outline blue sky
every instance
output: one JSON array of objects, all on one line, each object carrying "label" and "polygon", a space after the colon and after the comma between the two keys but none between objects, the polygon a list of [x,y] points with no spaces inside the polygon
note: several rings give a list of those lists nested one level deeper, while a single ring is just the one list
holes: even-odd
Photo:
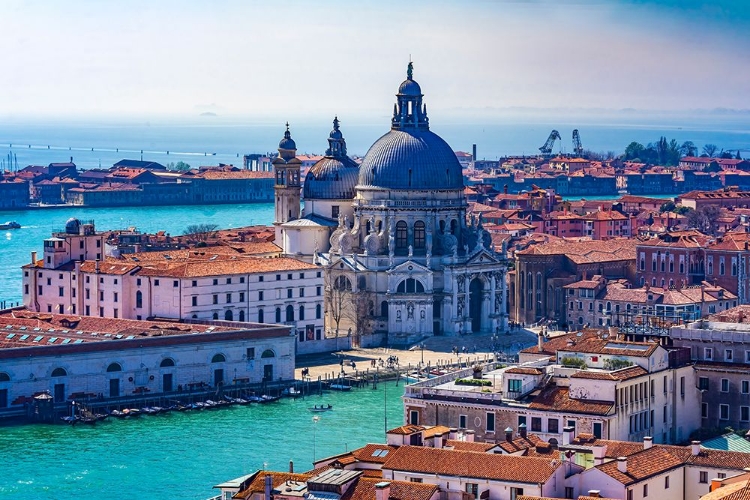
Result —
[{"label": "blue sky", "polygon": [[208,2],[135,0],[106,2],[78,0],[42,1],[4,0],[0,6],[3,34],[0,38],[0,118],[63,116],[195,116],[208,110],[223,116],[308,116],[343,112],[377,120],[389,111],[410,55],[429,106],[448,114],[492,113],[509,108],[634,108],[644,110],[677,110],[750,107],[750,1],[537,0],[303,1],[270,2],[226,0]]}]

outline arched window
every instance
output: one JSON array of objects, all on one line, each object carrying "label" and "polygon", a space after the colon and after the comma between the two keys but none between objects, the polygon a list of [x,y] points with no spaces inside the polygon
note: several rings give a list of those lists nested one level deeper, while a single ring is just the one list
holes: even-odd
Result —
[{"label": "arched window", "polygon": [[422,221],[416,221],[414,224],[414,248],[421,249],[425,248],[425,223]]},{"label": "arched window", "polygon": [[226,359],[224,355],[220,353],[219,354],[215,354],[212,358],[211,363],[221,363],[226,361]]},{"label": "arched window", "polygon": [[214,312],[212,317],[214,320],[218,320],[218,313]]},{"label": "arched window", "polygon": [[263,309],[259,309],[258,312],[258,322],[260,323],[264,323],[264,311]]},{"label": "arched window", "polygon": [[245,314],[244,310],[240,310],[239,313],[239,318],[238,318],[240,322],[244,322],[245,320]]},{"label": "arched window", "polygon": [[139,289],[136,293],[136,308],[142,308],[143,304],[143,295],[141,291]]},{"label": "arched window", "polygon": [[10,376],[6,373],[4,372],[0,372],[0,382],[9,382],[10,380]]},{"label": "arched window", "polygon": [[458,226],[458,222],[456,219],[452,219],[450,225],[450,230],[451,234],[456,235],[457,235]]},{"label": "arched window", "polygon": [[388,318],[388,315],[389,309],[387,301],[382,301],[381,304],[381,317],[386,318]]},{"label": "arched window", "polygon": [[350,280],[346,276],[340,275],[334,280],[334,289],[341,291],[352,291],[352,285]]},{"label": "arched window", "polygon": [[403,249],[407,248],[408,244],[407,233],[407,223],[404,221],[399,221],[396,225],[395,246],[399,249]]},{"label": "arched window", "polygon": [[275,355],[274,351],[270,349],[265,349],[261,355],[261,358],[273,358],[276,356]]},{"label": "arched window", "polygon": [[397,289],[397,293],[424,293],[424,287],[421,282],[413,278],[407,278],[399,283]]},{"label": "arched window", "polygon": [[233,319],[233,314],[232,310],[229,310],[225,311],[225,320],[230,321],[234,320]]},{"label": "arched window", "polygon": [[322,315],[322,306],[319,304],[317,304],[316,307],[316,319],[321,319]]},{"label": "arched window", "polygon": [[364,276],[360,276],[357,281],[358,281],[358,287],[359,291],[362,291],[366,289],[366,279]]},{"label": "arched window", "polygon": [[302,321],[305,319],[305,310],[304,305],[300,305],[299,308],[299,320]]},{"label": "arched window", "polygon": [[275,322],[277,323],[281,323],[281,308],[277,307],[275,310]]},{"label": "arched window", "polygon": [[51,375],[53,377],[63,377],[67,376],[67,373],[65,369],[61,368],[57,368],[55,369],[54,369]]},{"label": "arched window", "polygon": [[294,320],[294,308],[291,304],[286,307],[286,321],[289,322],[293,322]]},{"label": "arched window", "polygon": [[162,360],[160,364],[160,367],[164,368],[167,367],[171,367],[175,366],[175,363],[173,359],[169,358],[166,358]]},{"label": "arched window", "polygon": [[111,363],[107,368],[106,372],[118,372],[122,371],[122,368],[120,364],[116,363]]}]

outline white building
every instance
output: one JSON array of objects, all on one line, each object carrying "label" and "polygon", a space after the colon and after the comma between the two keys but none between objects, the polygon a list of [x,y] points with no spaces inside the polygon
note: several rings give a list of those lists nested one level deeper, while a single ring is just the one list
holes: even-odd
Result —
[{"label": "white building", "polygon": [[[358,342],[375,343],[379,337],[363,340],[362,334],[387,334],[391,343],[410,343],[429,335],[456,335],[466,332],[493,333],[507,329],[506,296],[506,263],[504,250],[491,248],[490,234],[483,229],[481,219],[467,221],[462,169],[455,154],[445,141],[431,131],[420,86],[412,77],[412,66],[410,62],[405,82],[400,85],[389,131],[374,143],[359,166],[346,156],[346,144],[335,118],[326,156],[310,168],[304,183],[305,210],[300,217],[288,208],[299,203],[299,162],[293,159],[296,146],[287,132],[279,147],[280,157],[274,164],[276,171],[276,213],[277,241],[286,254],[321,264],[325,269],[328,327],[341,329],[336,316],[346,316]],[[339,309],[345,302],[353,311],[343,315]]]}]

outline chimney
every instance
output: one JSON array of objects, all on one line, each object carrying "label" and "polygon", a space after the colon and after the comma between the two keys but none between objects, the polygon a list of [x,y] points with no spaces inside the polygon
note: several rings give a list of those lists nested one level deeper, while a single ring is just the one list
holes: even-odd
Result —
[{"label": "chimney", "polygon": [[37,260],[37,253],[36,251],[32,251],[31,254],[31,263],[35,265]]},{"label": "chimney", "polygon": [[376,500],[388,500],[390,496],[390,482],[384,481],[375,484],[376,490]]},{"label": "chimney", "polygon": [[700,441],[692,441],[691,444],[691,452],[693,456],[698,456],[700,453]]},{"label": "chimney", "polygon": [[450,428],[449,435],[449,439],[451,440],[455,440],[457,436],[458,429],[456,428]]},{"label": "chimney", "polygon": [[511,427],[509,427],[505,429],[505,438],[507,442],[512,442],[513,438],[513,431]]},{"label": "chimney", "polygon": [[643,442],[644,446],[644,450],[646,450],[652,447],[653,445],[653,438],[649,436],[645,436]]},{"label": "chimney", "polygon": [[543,349],[544,339],[541,329],[538,335],[538,347],[539,351],[542,351]]},{"label": "chimney", "polygon": [[290,460],[289,463],[289,473],[292,474],[294,473],[294,465],[292,460]]},{"label": "chimney", "polygon": [[439,434],[434,435],[433,442],[433,447],[436,448],[443,448],[444,446],[443,434],[439,432]]},{"label": "chimney", "polygon": [[588,492],[588,496],[591,497],[597,498],[601,497],[600,490],[589,490]]},{"label": "chimney", "polygon": [[98,259],[96,259],[95,264],[95,272],[97,275],[100,271],[100,260]]},{"label": "chimney", "polygon": [[526,438],[527,436],[527,429],[526,424],[520,424],[519,427],[518,432],[519,430],[519,434],[522,438]]},{"label": "chimney", "polygon": [[617,466],[619,471],[623,473],[627,473],[627,457],[618,457],[617,460]]},{"label": "chimney", "polygon": [[70,163],[73,163],[73,158],[71,155],[70,159]]},{"label": "chimney", "polygon": [[567,426],[563,428],[563,445],[570,445],[573,440],[574,440],[575,436],[575,428],[571,426]]},{"label": "chimney", "polygon": [[724,480],[725,479],[714,478],[712,479],[711,480],[711,484],[708,492],[712,492],[717,489],[721,487]]},{"label": "chimney", "polygon": [[264,496],[265,500],[272,500],[272,493],[273,487],[272,476],[269,474],[265,475],[264,490],[265,495]]},{"label": "chimney", "polygon": [[465,430],[465,441],[468,442],[474,442],[475,440],[475,431],[471,430],[467,430],[466,432]]},{"label": "chimney", "polygon": [[592,452],[594,459],[594,465],[600,465],[604,463],[604,459],[606,454],[607,446],[598,444],[593,446],[592,447]]}]

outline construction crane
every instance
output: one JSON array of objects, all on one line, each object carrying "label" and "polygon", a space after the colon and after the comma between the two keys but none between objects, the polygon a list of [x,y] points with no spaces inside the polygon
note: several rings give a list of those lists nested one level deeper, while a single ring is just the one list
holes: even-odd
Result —
[{"label": "construction crane", "polygon": [[552,130],[547,140],[543,146],[539,148],[540,151],[543,157],[548,158],[552,156],[552,152],[554,145],[555,140],[562,140],[560,135],[557,130]]},{"label": "construction crane", "polygon": [[573,152],[576,157],[581,158],[583,155],[583,149],[578,129],[574,129],[572,133],[573,148]]}]

